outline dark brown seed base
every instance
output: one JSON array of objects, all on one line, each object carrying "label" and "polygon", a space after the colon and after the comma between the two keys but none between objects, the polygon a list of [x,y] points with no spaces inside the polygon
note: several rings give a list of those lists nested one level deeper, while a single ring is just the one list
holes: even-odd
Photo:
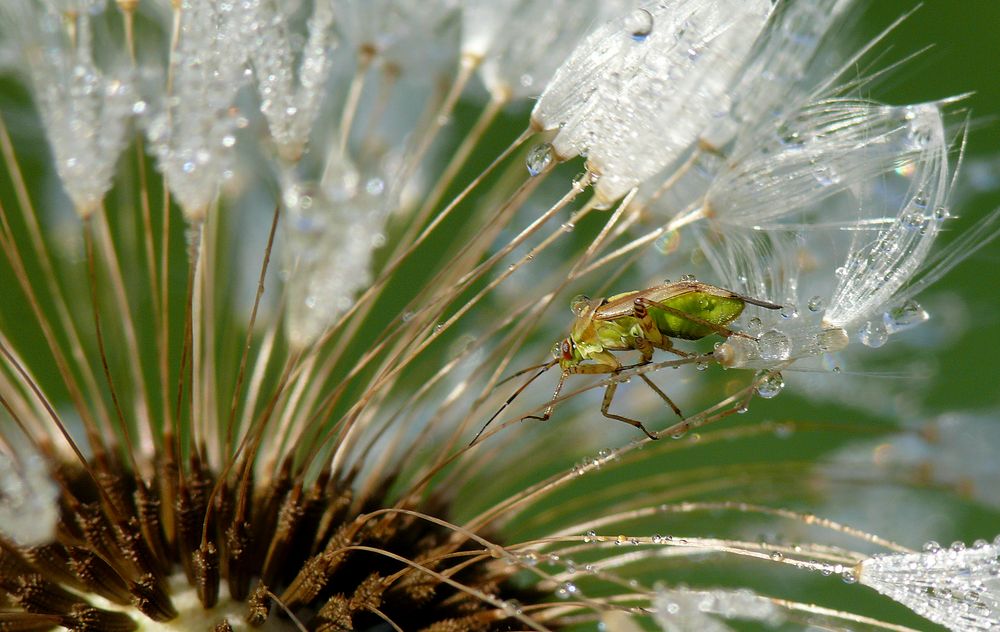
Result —
[{"label": "dark brown seed base", "polygon": [[[385,627],[385,618],[408,630],[460,631],[522,629],[526,625],[478,598],[400,560],[408,560],[480,592],[523,603],[537,602],[542,595],[509,588],[511,569],[454,532],[408,514],[385,513],[364,520],[362,516],[380,508],[381,499],[353,499],[351,491],[352,475],[333,476],[329,471],[307,486],[288,459],[270,480],[257,485],[248,477],[232,476],[213,494],[218,478],[195,456],[183,468],[170,458],[159,458],[155,487],[137,477],[120,464],[104,456],[91,462],[90,472],[78,467],[62,466],[53,474],[61,488],[61,518],[55,543],[26,548],[0,539],[0,630],[47,630],[61,626],[73,630],[110,632],[136,630],[142,615],[156,621],[169,621],[178,615],[167,584],[171,575],[182,572],[205,608],[205,630],[231,630],[228,620],[209,611],[217,603],[223,581],[230,599],[245,603],[244,619],[254,627],[290,613],[310,630],[329,631]],[[397,505],[447,519],[446,500]],[[134,608],[136,619],[120,611],[97,608],[81,595],[97,595],[125,609]],[[383,482],[381,494],[391,486],[392,480]]]}]

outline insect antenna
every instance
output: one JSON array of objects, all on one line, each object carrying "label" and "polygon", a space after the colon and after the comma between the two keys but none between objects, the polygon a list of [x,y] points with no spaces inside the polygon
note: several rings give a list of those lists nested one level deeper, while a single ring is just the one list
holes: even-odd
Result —
[{"label": "insect antenna", "polygon": [[526,368],[504,379],[501,383],[508,381],[516,377],[532,370],[540,368],[540,370],[517,389],[505,402],[490,418],[470,442],[469,446],[474,445],[479,439],[488,426],[492,423],[507,406],[536,379],[558,363],[558,360],[553,360],[546,363]]},{"label": "insect antenna", "polygon": [[496,383],[495,388],[500,386],[520,376],[537,369],[542,369],[546,370],[555,364],[555,361],[550,361],[527,367],[505,377]]}]

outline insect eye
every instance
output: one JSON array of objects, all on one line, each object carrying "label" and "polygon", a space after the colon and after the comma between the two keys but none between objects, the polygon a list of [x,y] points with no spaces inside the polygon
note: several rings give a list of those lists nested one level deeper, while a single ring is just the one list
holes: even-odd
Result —
[{"label": "insect eye", "polygon": [[561,345],[562,359],[569,360],[573,359],[572,346],[571,340],[567,338],[568,339],[563,340]]}]

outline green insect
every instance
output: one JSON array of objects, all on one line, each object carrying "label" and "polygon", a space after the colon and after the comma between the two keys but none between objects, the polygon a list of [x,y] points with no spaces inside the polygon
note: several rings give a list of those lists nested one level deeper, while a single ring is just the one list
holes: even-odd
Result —
[{"label": "green insect", "polygon": [[[521,419],[548,420],[568,376],[576,374],[612,374],[649,363],[656,348],[684,357],[691,355],[673,348],[672,339],[697,340],[714,333],[727,337],[737,334],[725,326],[737,319],[747,303],[770,309],[780,309],[780,305],[743,296],[731,291],[695,281],[681,281],[616,295],[605,299],[593,300],[581,295],[575,298],[570,306],[576,315],[569,336],[554,345],[552,352],[554,360],[527,370],[541,367],[540,371],[519,388],[487,422],[473,440],[473,444],[486,428],[533,380],[558,363],[563,373],[542,416],[528,415]],[[619,383],[613,381],[605,389],[601,411],[604,416],[632,425],[643,432],[651,439],[657,439],[640,421],[608,412]],[[678,416],[684,417],[673,401],[641,372],[640,377],[667,403]],[[624,366],[614,353],[623,351],[638,351],[641,355],[640,362]]]}]

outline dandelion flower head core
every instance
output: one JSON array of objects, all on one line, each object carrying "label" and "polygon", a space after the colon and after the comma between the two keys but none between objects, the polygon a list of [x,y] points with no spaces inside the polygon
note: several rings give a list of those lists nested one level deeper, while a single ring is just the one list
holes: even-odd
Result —
[{"label": "dandelion flower head core", "polygon": [[[911,550],[897,531],[887,533],[803,507],[838,491],[932,484],[951,501],[993,502],[979,487],[998,473],[955,441],[919,452],[920,465],[900,456],[921,432],[892,417],[877,431],[854,424],[748,422],[748,405],[795,390],[797,368],[849,385],[837,366],[932,318],[916,296],[996,234],[997,212],[941,249],[937,238],[952,224],[967,126],[956,120],[960,98],[891,106],[869,96],[881,70],[859,76],[878,40],[854,52],[837,50],[837,34],[857,7],[852,0],[535,1],[531,0],[174,0],[7,0],[0,8],[0,71],[11,90],[0,113],[0,268],[5,296],[0,318],[0,630],[376,630],[731,629],[727,621],[837,629],[913,624],[897,611],[827,609],[805,590],[742,566],[821,581],[835,575],[839,589],[876,592],[951,630],[998,626],[997,543]],[[611,303],[644,288],[712,288],[675,301],[636,301],[595,320],[603,299],[569,298],[583,288]],[[726,445],[786,446],[810,434],[829,444],[814,462]],[[719,587],[698,571],[717,564],[732,581]],[[947,467],[947,477],[927,475],[924,462]],[[875,448],[854,448],[877,433]]]}]

